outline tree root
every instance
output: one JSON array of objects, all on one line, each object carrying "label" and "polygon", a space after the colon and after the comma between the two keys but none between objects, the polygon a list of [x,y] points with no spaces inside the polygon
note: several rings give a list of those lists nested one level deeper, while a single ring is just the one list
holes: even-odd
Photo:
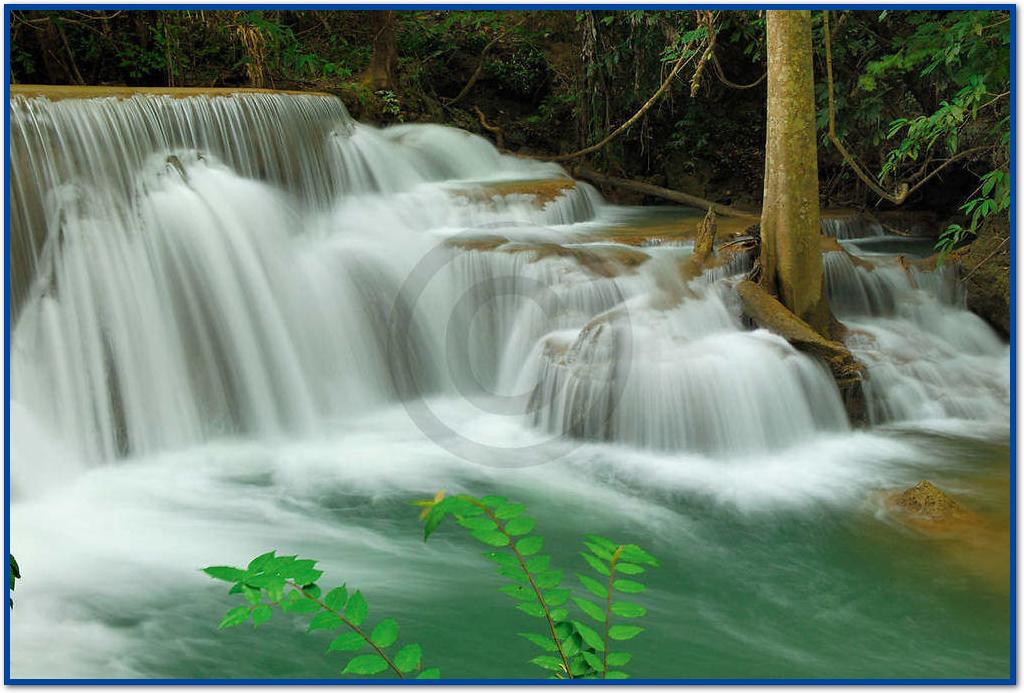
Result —
[{"label": "tree root", "polygon": [[735,286],[741,302],[744,315],[755,324],[784,338],[797,349],[821,358],[829,369],[839,388],[851,422],[858,425],[866,423],[866,410],[863,391],[863,367],[842,343],[825,338],[793,313],[758,284],[744,279]]},{"label": "tree root", "polygon": [[487,131],[491,133],[495,136],[495,140],[496,148],[500,151],[505,151],[504,135],[504,131],[502,127],[489,123],[485,115],[478,106],[474,105],[473,109],[477,116],[481,126]]}]

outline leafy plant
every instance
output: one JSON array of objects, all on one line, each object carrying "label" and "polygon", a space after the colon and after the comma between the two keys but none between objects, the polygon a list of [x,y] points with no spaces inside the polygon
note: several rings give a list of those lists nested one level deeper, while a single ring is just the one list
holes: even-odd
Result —
[{"label": "leafy plant", "polygon": [[290,556],[277,556],[275,550],[255,557],[245,569],[226,566],[207,567],[203,571],[215,579],[232,583],[229,594],[241,594],[247,603],[229,610],[220,622],[220,629],[234,627],[251,621],[254,627],[269,621],[276,606],[286,613],[312,614],[307,631],[326,629],[342,631],[328,646],[327,653],[341,652],[354,654],[340,673],[362,676],[376,675],[390,670],[400,679],[416,673],[416,679],[440,678],[440,670],[435,667],[422,669],[422,647],[416,643],[409,643],[388,654],[398,641],[399,625],[394,618],[381,619],[368,633],[364,627],[368,614],[368,603],[360,591],[349,594],[346,584],[336,587],[322,595],[317,582],[324,573],[314,567],[318,561]]},{"label": "leafy plant", "polygon": [[[551,556],[541,552],[545,540],[534,532],[535,520],[525,514],[525,506],[491,494],[480,499],[467,495],[446,496],[441,492],[431,499],[418,502],[426,541],[448,516],[468,530],[473,538],[493,549],[483,555],[498,565],[498,574],[511,581],[499,589],[517,602],[516,609],[544,622],[540,630],[517,633],[544,652],[529,661],[559,679],[589,678],[624,679],[629,675],[621,669],[629,663],[633,655],[619,649],[619,642],[631,640],[645,630],[633,622],[647,614],[644,607],[619,596],[640,593],[646,588],[637,577],[659,562],[636,544],[619,544],[599,535],[585,535],[581,557],[597,577],[582,573],[575,574],[583,590],[562,587],[563,571],[551,567]],[[343,630],[329,645],[327,652],[360,652],[349,661],[341,673],[367,676],[390,671],[402,679],[418,671],[417,679],[440,678],[439,668],[421,669],[422,649],[418,643],[407,644],[392,655],[387,652],[398,641],[398,622],[393,618],[382,619],[368,635],[363,627],[369,607],[360,591],[350,595],[345,584],[322,595],[317,582],[322,575],[314,560],[278,555],[272,551],[254,558],[245,569],[216,565],[203,570],[212,578],[232,583],[230,594],[241,594],[247,603],[227,611],[220,624],[221,629],[252,622],[254,628],[269,620],[275,606],[287,613],[313,614],[308,629]],[[571,614],[568,605],[571,600],[588,621]]]},{"label": "leafy plant", "polygon": [[[498,565],[498,573],[512,582],[499,589],[517,602],[516,609],[545,622],[540,631],[518,633],[545,653],[530,660],[532,664],[553,673],[555,678],[628,678],[628,674],[617,667],[626,666],[632,657],[628,652],[612,651],[613,641],[632,640],[644,630],[628,621],[646,615],[645,607],[617,598],[617,594],[641,593],[646,587],[634,578],[658,564],[657,559],[635,544],[619,544],[598,535],[585,535],[583,559],[599,577],[578,573],[576,577],[586,592],[602,601],[597,603],[562,586],[563,571],[551,568],[551,556],[541,553],[545,540],[534,532],[535,519],[525,515],[525,505],[494,495],[477,498],[467,495],[445,496],[440,492],[433,500],[421,501],[425,541],[448,516],[467,530],[474,539],[496,550],[483,554]],[[598,627],[593,627],[571,614],[567,606],[570,600]]]},{"label": "leafy plant", "polygon": [[[20,568],[15,558],[12,554],[9,554],[9,590],[13,592],[15,588],[15,584],[16,580],[21,578]],[[13,608],[13,598],[9,596],[9,608]]]}]

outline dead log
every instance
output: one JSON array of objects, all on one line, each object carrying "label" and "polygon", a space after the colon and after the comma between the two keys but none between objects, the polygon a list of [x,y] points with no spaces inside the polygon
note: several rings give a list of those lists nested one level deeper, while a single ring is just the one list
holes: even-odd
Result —
[{"label": "dead log", "polygon": [[714,209],[717,214],[727,217],[757,219],[757,215],[733,209],[727,205],[723,205],[700,197],[650,184],[637,181],[619,178],[602,174],[587,168],[580,167],[573,170],[574,177],[589,181],[601,185],[616,187],[667,200],[683,205],[708,210]]}]

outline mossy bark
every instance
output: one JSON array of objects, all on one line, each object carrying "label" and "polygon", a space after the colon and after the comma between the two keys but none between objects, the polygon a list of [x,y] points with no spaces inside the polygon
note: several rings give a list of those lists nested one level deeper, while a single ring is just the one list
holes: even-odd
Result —
[{"label": "mossy bark", "polygon": [[767,130],[763,205],[761,220],[761,285],[773,294],[798,317],[823,335],[828,336],[830,318],[823,286],[823,267],[820,252],[820,219],[816,141],[816,133],[810,11],[767,11],[768,82],[767,87]]}]

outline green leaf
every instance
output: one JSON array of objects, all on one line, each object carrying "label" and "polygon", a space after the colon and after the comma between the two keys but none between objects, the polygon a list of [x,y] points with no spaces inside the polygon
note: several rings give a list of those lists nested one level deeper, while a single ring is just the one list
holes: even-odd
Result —
[{"label": "green leaf", "polygon": [[495,530],[479,529],[481,530],[475,530],[470,533],[472,537],[485,544],[496,547],[502,547],[509,544],[509,540],[507,536]]},{"label": "green leaf", "polygon": [[498,590],[504,593],[515,599],[523,601],[529,601],[534,600],[536,596],[533,590],[523,585],[516,584],[503,586]]},{"label": "green leaf", "polygon": [[323,600],[327,607],[335,611],[342,611],[348,599],[348,595],[346,586],[342,585],[331,590],[326,594]]},{"label": "green leaf", "polygon": [[617,640],[628,640],[633,638],[644,630],[643,628],[637,626],[617,624],[612,626],[609,630],[609,638]]},{"label": "green leaf", "polygon": [[633,575],[645,572],[644,568],[635,564],[624,562],[616,562],[616,572],[620,572],[624,574],[629,574]]},{"label": "green leaf", "polygon": [[253,611],[252,616],[254,628],[270,619],[272,614],[272,610],[270,606],[266,605],[259,605]]},{"label": "green leaf", "polygon": [[560,584],[562,576],[562,571],[555,570],[551,571],[547,571],[534,576],[534,581],[538,588],[543,590],[557,587]]},{"label": "green leaf", "polygon": [[497,563],[503,567],[520,569],[519,562],[516,557],[505,552],[495,552],[491,551],[484,554],[485,557]]},{"label": "green leaf", "polygon": [[585,659],[579,654],[569,659],[569,665],[570,673],[575,677],[583,676],[588,670],[588,666]]},{"label": "green leaf", "polygon": [[627,679],[631,677],[626,672],[609,670],[605,674],[605,679]]},{"label": "green leaf", "polygon": [[518,635],[526,639],[544,650],[548,652],[557,652],[557,647],[552,638],[533,633],[518,633]]},{"label": "green leaf", "polygon": [[524,602],[516,605],[516,608],[521,611],[535,617],[544,617],[545,615],[544,609],[536,602]]},{"label": "green leaf", "polygon": [[305,598],[300,590],[292,590],[282,604],[282,609],[287,613],[312,613],[320,610],[320,606],[311,600]]},{"label": "green leaf", "polygon": [[593,543],[605,549],[609,554],[613,553],[618,549],[618,545],[610,540],[602,536],[593,534],[584,535],[584,540],[587,542]]},{"label": "green leaf", "polygon": [[399,627],[397,621],[393,618],[386,618],[376,625],[371,634],[371,639],[375,645],[382,649],[389,647],[397,640]]},{"label": "green leaf", "polygon": [[508,534],[514,536],[518,536],[527,534],[534,529],[535,519],[528,517],[517,517],[506,524],[505,529]]},{"label": "green leaf", "polygon": [[340,635],[331,642],[328,648],[327,652],[338,651],[357,651],[363,648],[367,644],[364,638],[360,634],[353,632],[345,632]]},{"label": "green leaf", "polygon": [[509,502],[504,496],[490,495],[484,497],[480,500],[484,505],[490,508],[494,508]]},{"label": "green leaf", "polygon": [[436,667],[432,667],[424,670],[415,678],[420,679],[440,679],[440,669]]},{"label": "green leaf", "polygon": [[528,556],[536,553],[543,547],[543,538],[539,536],[528,536],[517,541],[515,545],[519,553],[524,556]]},{"label": "green leaf", "polygon": [[293,572],[293,579],[295,583],[304,586],[312,584],[316,582],[323,575],[323,571],[311,569],[305,569]]},{"label": "green leaf", "polygon": [[606,599],[608,595],[606,587],[596,580],[585,575],[577,574],[577,577],[586,589],[596,596],[602,599]]},{"label": "green leaf", "polygon": [[308,631],[323,629],[331,629],[339,627],[345,623],[337,614],[329,612],[322,612],[313,617],[309,624]]},{"label": "green leaf", "polygon": [[626,544],[621,547],[620,558],[626,561],[634,563],[640,563],[656,567],[659,565],[657,559],[640,547],[633,544]]},{"label": "green leaf", "polygon": [[545,555],[532,556],[525,561],[526,569],[532,573],[541,572],[547,569],[550,563],[550,556],[545,554]]},{"label": "green leaf", "polygon": [[552,656],[543,655],[531,659],[530,662],[544,669],[557,672],[563,672],[564,670],[562,662],[560,659]]},{"label": "green leaf", "polygon": [[609,652],[607,655],[607,662],[609,666],[624,666],[628,664],[631,659],[631,654],[626,652]]},{"label": "green leaf", "polygon": [[525,510],[524,504],[508,503],[499,506],[495,509],[494,513],[496,517],[502,520],[509,520],[518,516]]},{"label": "green leaf", "polygon": [[503,567],[498,570],[498,574],[520,583],[524,584],[528,582],[528,578],[520,566],[517,565],[513,567]]},{"label": "green leaf", "polygon": [[618,601],[613,601],[611,608],[612,613],[621,617],[628,618],[635,618],[644,616],[647,612],[645,608],[634,603]]},{"label": "green leaf", "polygon": [[403,674],[411,672],[420,666],[422,655],[422,651],[419,644],[413,643],[404,646],[398,651],[394,657],[393,661],[395,665]]},{"label": "green leaf", "polygon": [[344,674],[348,674],[371,675],[380,673],[384,671],[388,668],[387,662],[379,654],[366,654],[357,656],[350,661],[342,672]]},{"label": "green leaf", "polygon": [[605,621],[605,615],[603,609],[589,600],[577,597],[573,597],[573,601],[579,606],[581,610],[593,619],[602,623]]},{"label": "green leaf", "polygon": [[567,609],[559,607],[551,610],[550,614],[552,621],[556,622],[564,621],[568,617],[568,613]]},{"label": "green leaf", "polygon": [[621,580],[615,580],[613,584],[615,590],[624,593],[637,593],[641,592],[645,589],[644,585],[638,582],[630,580],[623,579]]},{"label": "green leaf", "polygon": [[567,657],[572,657],[580,652],[582,641],[579,635],[573,634],[561,643],[562,651],[563,655]]},{"label": "green leaf", "polygon": [[603,546],[595,542],[584,542],[585,546],[594,554],[599,558],[607,561],[611,561],[613,556],[613,551],[609,551]]},{"label": "green leaf", "polygon": [[440,525],[448,511],[439,504],[431,508],[424,521],[424,541],[427,541],[429,537],[437,528]]},{"label": "green leaf", "polygon": [[496,526],[493,520],[488,517],[480,515],[481,516],[459,518],[457,521],[459,525],[467,529],[474,530],[490,530],[494,531]]},{"label": "green leaf", "polygon": [[556,624],[555,631],[560,641],[563,641],[571,636],[575,631],[571,623],[565,622]]},{"label": "green leaf", "polygon": [[246,572],[238,568],[223,566],[213,566],[202,569],[204,572],[214,579],[230,582],[238,582],[243,580]]},{"label": "green leaf", "polygon": [[271,551],[260,555],[253,559],[248,565],[247,570],[251,573],[258,573],[275,558],[275,551]]},{"label": "green leaf", "polygon": [[604,664],[600,656],[590,651],[583,651],[581,654],[590,667],[600,673],[604,668]]},{"label": "green leaf", "polygon": [[543,593],[544,601],[550,606],[559,606],[563,605],[567,602],[571,592],[568,588],[556,588]]},{"label": "green leaf", "polygon": [[368,613],[368,606],[366,601],[361,592],[357,591],[349,600],[345,610],[345,617],[356,626],[362,625]]},{"label": "green leaf", "polygon": [[241,592],[247,601],[252,604],[259,604],[261,600],[261,591],[247,585],[241,585]]},{"label": "green leaf", "polygon": [[247,606],[241,606],[229,610],[223,618],[218,627],[220,629],[231,628],[247,621],[249,617],[251,607]]},{"label": "green leaf", "polygon": [[578,621],[574,621],[573,625],[584,641],[588,646],[598,651],[604,651],[605,648],[603,640],[599,634],[588,626]]},{"label": "green leaf", "polygon": [[609,567],[604,564],[601,560],[587,553],[581,553],[581,555],[595,571],[604,576],[609,576],[610,572]]}]

